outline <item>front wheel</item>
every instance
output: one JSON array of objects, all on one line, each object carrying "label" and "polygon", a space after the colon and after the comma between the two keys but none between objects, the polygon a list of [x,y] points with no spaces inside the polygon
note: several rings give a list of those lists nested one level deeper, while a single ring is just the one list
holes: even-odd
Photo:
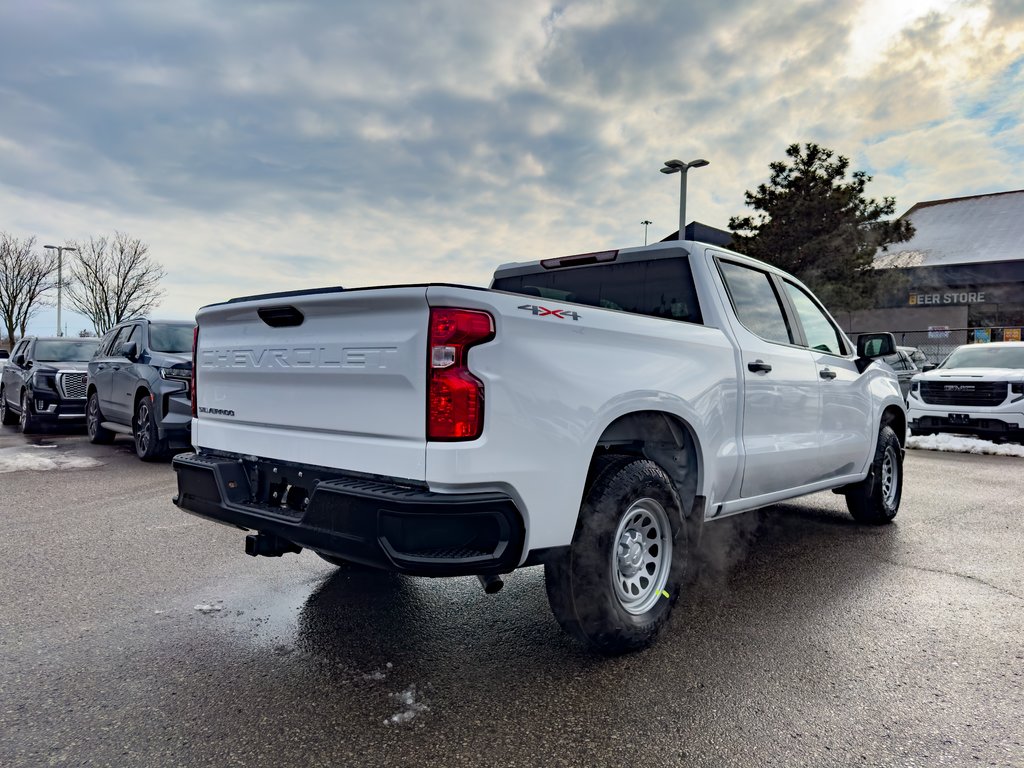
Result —
[{"label": "front wheel", "polygon": [[684,582],[688,553],[683,507],[672,481],[659,466],[650,460],[613,456],[598,459],[580,513],[571,547],[567,553],[545,564],[545,580],[550,607],[563,629],[593,649],[609,655],[639,650],[651,644],[668,618]]},{"label": "front wheel", "polygon": [[879,525],[891,522],[897,514],[902,494],[903,472],[903,450],[896,435],[890,427],[882,426],[879,433],[875,454],[867,477],[862,481],[850,487],[845,494],[848,509],[855,520],[862,523]]},{"label": "front wheel", "polygon": [[38,419],[31,411],[31,400],[26,390],[21,397],[21,412],[19,422],[19,429],[24,434],[34,434],[38,429]]},{"label": "front wheel", "polygon": [[134,439],[137,456],[144,461],[155,461],[163,456],[165,449],[163,443],[159,437],[153,406],[149,396],[142,396],[136,405],[136,411],[133,425],[134,429]]}]

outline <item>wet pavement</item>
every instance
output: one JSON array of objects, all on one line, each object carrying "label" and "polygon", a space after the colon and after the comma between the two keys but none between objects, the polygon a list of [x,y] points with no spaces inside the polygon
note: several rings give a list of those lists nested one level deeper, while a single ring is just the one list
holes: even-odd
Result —
[{"label": "wet pavement", "polygon": [[850,521],[840,498],[828,493],[707,525],[701,579],[681,602],[656,647],[613,661],[589,655],[560,631],[547,606],[541,568],[517,571],[498,595],[485,596],[474,578],[431,580],[336,568],[307,552],[278,559],[245,557],[241,532],[184,515],[169,502],[175,486],[169,465],[139,463],[123,438],[111,447],[89,446],[82,436],[40,438],[35,449],[6,429],[0,431],[0,453],[39,452],[96,459],[94,468],[0,473],[0,755],[0,765],[215,766],[594,766],[631,764],[697,766],[1024,766],[1024,475],[1022,459],[911,452],[907,461],[908,485],[896,524],[883,528],[863,528]]}]

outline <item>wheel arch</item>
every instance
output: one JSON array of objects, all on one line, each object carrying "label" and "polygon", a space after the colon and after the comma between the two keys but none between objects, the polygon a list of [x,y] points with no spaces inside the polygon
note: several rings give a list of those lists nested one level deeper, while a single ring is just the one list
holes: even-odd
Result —
[{"label": "wheel arch", "polygon": [[892,428],[902,448],[906,449],[906,435],[907,425],[906,412],[894,405],[890,405],[882,411],[880,425],[881,427],[888,426]]},{"label": "wheel arch", "polygon": [[699,528],[704,516],[703,478],[704,466],[699,439],[692,425],[674,413],[656,410],[645,410],[627,413],[616,418],[604,429],[597,441],[591,458],[586,487],[589,488],[592,479],[590,475],[598,456],[617,454],[646,458],[659,466],[671,479],[683,504],[685,516]]},{"label": "wheel arch", "polygon": [[139,401],[145,397],[149,397],[153,401],[155,396],[146,384],[139,384],[136,389],[133,399],[133,408],[132,412],[134,413],[138,406]]}]

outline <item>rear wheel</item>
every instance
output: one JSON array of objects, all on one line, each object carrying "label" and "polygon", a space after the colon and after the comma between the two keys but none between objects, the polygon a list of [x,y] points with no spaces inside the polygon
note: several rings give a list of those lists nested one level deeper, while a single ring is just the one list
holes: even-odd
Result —
[{"label": "rear wheel", "polygon": [[7,426],[13,425],[18,423],[18,416],[10,410],[10,408],[7,402],[6,392],[4,388],[0,388],[0,423]]},{"label": "rear wheel", "polygon": [[650,460],[618,456],[598,458],[580,514],[570,551],[545,565],[545,578],[549,603],[557,620],[566,631],[596,651],[610,655],[639,650],[651,644],[669,616],[685,579],[688,551],[683,508],[672,481],[659,466]]},{"label": "rear wheel", "polygon": [[133,421],[133,434],[137,456],[144,461],[154,461],[162,457],[166,450],[163,442],[159,437],[152,401],[149,396],[145,395],[136,403],[135,417]]},{"label": "rear wheel", "polygon": [[19,430],[24,434],[30,434],[35,433],[38,429],[38,420],[35,415],[31,413],[31,399],[27,391],[23,391],[21,398],[21,413],[19,419]]},{"label": "rear wheel", "polygon": [[103,418],[100,410],[97,392],[93,391],[89,396],[87,403],[87,432],[91,443],[96,444],[111,444],[114,440],[115,434],[101,426]]},{"label": "rear wheel", "polygon": [[876,525],[889,523],[897,515],[901,498],[903,474],[902,465],[903,451],[898,439],[890,427],[882,426],[879,433],[875,454],[867,477],[862,481],[852,486],[845,494],[848,509],[856,521]]}]

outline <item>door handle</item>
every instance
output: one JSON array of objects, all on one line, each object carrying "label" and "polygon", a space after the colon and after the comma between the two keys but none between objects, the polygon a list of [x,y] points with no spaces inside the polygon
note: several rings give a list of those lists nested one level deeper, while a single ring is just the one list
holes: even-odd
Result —
[{"label": "door handle", "polygon": [[772,370],[772,366],[759,359],[747,364],[748,370],[755,373],[767,373]]},{"label": "door handle", "polygon": [[832,380],[836,378],[836,372],[833,371],[827,368],[826,368],[819,371],[819,376],[823,379],[828,380]]}]

